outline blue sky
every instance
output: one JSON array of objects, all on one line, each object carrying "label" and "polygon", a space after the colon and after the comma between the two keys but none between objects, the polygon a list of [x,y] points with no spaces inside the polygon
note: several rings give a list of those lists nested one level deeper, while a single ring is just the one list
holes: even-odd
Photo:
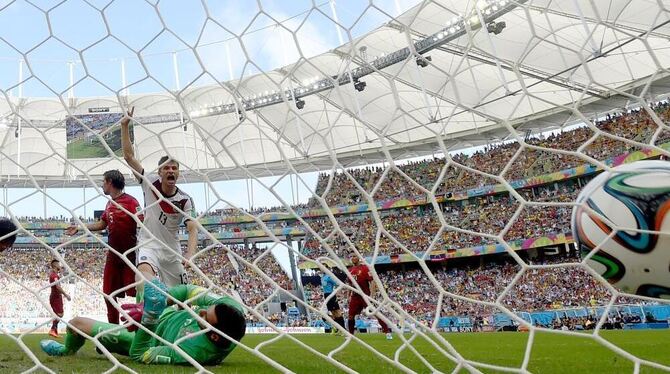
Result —
[{"label": "blue sky", "polygon": [[[3,0],[0,5],[5,6],[0,12],[0,58],[0,88],[5,90],[17,84],[20,60],[26,60],[28,65],[24,66],[24,80],[34,74],[23,86],[23,96],[52,96],[66,93],[69,85],[69,70],[72,65],[75,84],[75,96],[111,96],[122,88],[121,61],[125,64],[126,80],[131,93],[153,92],[176,88],[171,55],[176,52],[180,81],[179,86],[212,84],[215,80],[223,81],[273,69],[296,61],[300,56],[311,57],[340,45],[340,36],[344,42],[374,29],[417,2],[405,0],[388,0],[369,2],[358,0],[333,1],[333,6],[341,27],[336,28],[330,2],[297,0],[285,1],[205,1],[187,0],[147,1],[134,0],[90,1],[97,9],[80,0],[69,0],[56,6],[60,1],[42,0],[36,2],[41,10],[21,0],[13,2]],[[209,75],[198,78],[205,70]],[[17,89],[11,89],[13,95],[18,95]],[[232,66],[228,67],[228,57]]]},{"label": "blue sky", "polygon": [[[244,179],[235,181],[215,182],[208,185],[201,183],[180,183],[179,187],[191,195],[195,201],[196,209],[200,212],[222,208],[228,206],[222,201],[217,201],[213,189],[224,199],[231,202],[237,207],[246,208],[250,206],[249,195],[247,191],[247,183]],[[92,216],[94,210],[103,210],[107,201],[104,196],[100,196],[94,188],[86,188],[85,192],[80,188],[48,188],[47,192],[49,196],[46,202],[48,217],[59,216],[71,217],[68,209],[72,209],[77,216]],[[287,177],[277,182],[278,178],[272,177],[254,181],[253,189],[254,193],[253,200],[255,207],[270,207],[282,205],[274,195],[261,185],[259,181],[269,186],[276,184],[273,190],[289,204],[296,202],[306,202],[311,194],[303,182],[299,182],[296,189],[295,176],[293,189]],[[15,216],[44,217],[44,195],[41,191],[30,188],[8,188],[7,193],[7,204]],[[307,173],[300,176],[312,189],[316,185],[317,173]],[[126,187],[126,192],[134,196],[143,204],[141,189],[137,186]],[[125,174],[130,172],[123,170]]]},{"label": "blue sky", "polygon": [[[116,0],[111,1],[91,0],[87,3],[82,0],[38,0],[32,5],[22,0],[14,1],[0,0],[0,89],[14,97],[19,95],[18,83],[20,61],[24,60],[22,97],[67,97],[72,68],[75,97],[114,96],[123,89],[121,69],[123,60],[128,88],[131,94],[171,90],[191,84],[197,86],[246,76],[292,63],[302,56],[310,57],[326,51],[376,28],[418,2],[414,0],[386,0],[369,2],[360,0],[320,1],[293,0],[223,1],[170,0],[164,1]],[[48,194],[64,207],[47,198],[47,216],[70,215],[67,209],[73,209],[76,215],[84,215],[84,192],[80,189],[49,189]],[[44,214],[43,194],[32,189],[12,189],[7,192],[7,202],[14,214],[20,216],[40,216]],[[249,207],[247,181],[214,182],[209,187],[239,207]],[[289,203],[307,201],[310,195],[308,188],[300,182],[298,189],[292,188],[288,178],[284,178],[272,189]],[[223,202],[216,202],[211,192],[208,205],[204,184],[182,184],[182,188],[193,196],[199,211],[224,207]],[[275,206],[281,203],[256,181],[253,192],[255,206]],[[86,215],[104,207],[105,201],[92,187],[86,190]],[[302,175],[305,185],[315,188],[317,172]],[[179,82],[175,81],[173,53],[177,58]],[[127,191],[141,199],[140,189],[131,187]],[[277,178],[265,178],[262,182],[272,186]],[[333,7],[341,26],[336,30]]]}]

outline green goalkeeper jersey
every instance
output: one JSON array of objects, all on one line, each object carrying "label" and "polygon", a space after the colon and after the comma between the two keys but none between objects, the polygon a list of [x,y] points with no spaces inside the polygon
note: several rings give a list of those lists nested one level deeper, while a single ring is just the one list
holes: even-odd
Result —
[{"label": "green goalkeeper jersey", "polygon": [[[175,306],[170,306],[161,315],[155,333],[168,342],[173,343],[178,340],[178,347],[200,364],[213,365],[220,363],[237,346],[232,342],[226,349],[219,348],[210,341],[206,334],[191,335],[198,333],[201,329],[195,317],[187,310],[180,310]],[[199,310],[205,309],[214,304],[225,304],[244,313],[241,305],[232,298],[209,293],[204,288],[192,285],[178,285],[169,290],[170,295],[182,302],[188,301],[193,307],[193,311],[197,314]],[[142,330],[138,330],[136,334],[146,335],[145,339],[139,338],[147,343],[144,347],[138,347],[142,353],[138,360],[148,364],[185,364],[189,362],[176,349],[163,343]]]}]

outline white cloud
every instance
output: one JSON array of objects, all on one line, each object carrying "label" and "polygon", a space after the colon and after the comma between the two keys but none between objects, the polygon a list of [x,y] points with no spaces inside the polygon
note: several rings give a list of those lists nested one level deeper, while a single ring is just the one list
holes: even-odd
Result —
[{"label": "white cloud", "polygon": [[[287,13],[273,12],[273,17],[282,23],[283,27],[279,26],[266,16],[259,16],[254,23],[255,28],[250,28],[240,39],[244,46],[245,56],[234,36],[219,28],[212,28],[207,34],[206,40],[230,40],[226,43],[216,43],[215,47],[200,48],[199,52],[208,70],[216,75],[220,79],[229,77],[228,68],[228,61],[225,44],[228,44],[234,77],[239,77],[245,67],[248,58],[264,71],[270,71],[295,62],[302,56],[309,58],[325,52],[337,46],[338,44],[334,26],[325,22],[318,24],[311,17],[301,24],[303,18],[292,18]],[[230,24],[231,30],[239,30],[247,26],[240,19],[247,21],[245,17],[238,18],[227,14],[222,20],[238,20]],[[258,68],[251,69],[247,66],[245,75],[258,73]],[[288,30],[299,30],[294,33]],[[296,40],[300,48],[300,52],[296,44]]]}]

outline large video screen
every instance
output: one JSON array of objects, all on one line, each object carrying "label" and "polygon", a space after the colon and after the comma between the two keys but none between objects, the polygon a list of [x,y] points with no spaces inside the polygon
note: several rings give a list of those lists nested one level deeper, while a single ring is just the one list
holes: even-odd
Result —
[{"label": "large video screen", "polygon": [[[71,116],[66,119],[67,159],[104,158],[111,157],[98,136],[102,137],[102,139],[117,156],[122,156],[120,121],[123,117],[123,113],[94,113]],[[133,129],[131,123],[130,132],[131,142],[133,139]],[[82,126],[83,123],[86,127]]]}]

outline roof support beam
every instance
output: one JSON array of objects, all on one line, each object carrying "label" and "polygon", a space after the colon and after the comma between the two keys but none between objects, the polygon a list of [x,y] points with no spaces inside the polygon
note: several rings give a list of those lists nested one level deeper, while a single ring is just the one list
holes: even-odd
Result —
[{"label": "roof support beam", "polygon": [[259,118],[269,127],[284,141],[299,154],[303,157],[307,157],[309,156],[307,152],[299,147],[297,143],[285,136],[284,132],[277,127],[265,116],[258,110],[254,110],[254,112],[257,116]]},{"label": "roof support beam", "polygon": [[[308,156],[305,151],[300,149],[297,144],[290,139],[286,137],[283,131],[282,131],[273,124],[257,109],[252,109],[252,112],[262,119],[266,125],[272,129],[279,137],[281,139],[291,146],[296,152],[300,154],[304,157]],[[231,95],[241,101],[242,97],[236,87],[232,86],[229,82],[223,82],[223,84],[227,90],[231,93]],[[242,113],[242,110],[238,107],[238,113]]]},{"label": "roof support beam", "polygon": [[[513,63],[490,55],[482,51],[470,50],[465,53],[465,48],[455,45],[443,44],[435,49],[448,53],[459,56],[465,57],[472,60],[494,66],[497,66],[496,62],[497,60],[503,70],[515,72],[513,65],[518,66],[518,71],[523,75],[562,87],[568,89],[587,93],[592,96],[595,96],[602,99],[606,98],[604,91],[595,89],[579,83],[573,82],[559,76],[549,74],[542,71],[523,64]],[[396,23],[389,23],[388,26],[398,30],[404,30],[403,26]],[[412,34],[420,38],[425,38],[426,35],[412,31]]]},{"label": "roof support beam", "polygon": [[528,9],[544,13],[555,15],[566,18],[578,20],[581,22],[586,21],[606,26],[610,28],[629,31],[635,34],[647,34],[651,36],[665,39],[670,38],[670,35],[643,29],[623,24],[617,24],[603,20],[599,20],[594,18],[564,12],[546,7],[542,7],[535,5],[528,5]]},{"label": "roof support beam", "polygon": [[[560,76],[552,75],[542,71],[523,64],[513,64],[508,61],[497,58],[501,68],[507,71],[516,72],[512,65],[517,65],[519,73],[528,77],[539,80],[536,84],[543,82],[549,83],[564,88],[580,92],[585,92],[590,95],[602,99],[607,99],[606,92],[577,82],[573,82]],[[441,51],[460,56],[464,56],[469,59],[489,65],[497,66],[495,62],[496,58],[480,51],[475,51],[471,50],[466,53],[464,48],[457,46],[445,46],[447,45],[436,48]]]},{"label": "roof support beam", "polygon": [[[379,133],[379,129],[374,126],[346,108],[337,103],[322,93],[317,91],[314,95],[325,102],[331,105],[335,108],[365,124],[370,130],[379,136],[384,135]],[[276,70],[281,73],[289,79],[291,79],[296,83],[295,77],[291,76],[287,70],[283,68]],[[394,138],[390,136],[385,136],[383,137],[389,140],[395,144],[400,144],[401,142]]]}]

